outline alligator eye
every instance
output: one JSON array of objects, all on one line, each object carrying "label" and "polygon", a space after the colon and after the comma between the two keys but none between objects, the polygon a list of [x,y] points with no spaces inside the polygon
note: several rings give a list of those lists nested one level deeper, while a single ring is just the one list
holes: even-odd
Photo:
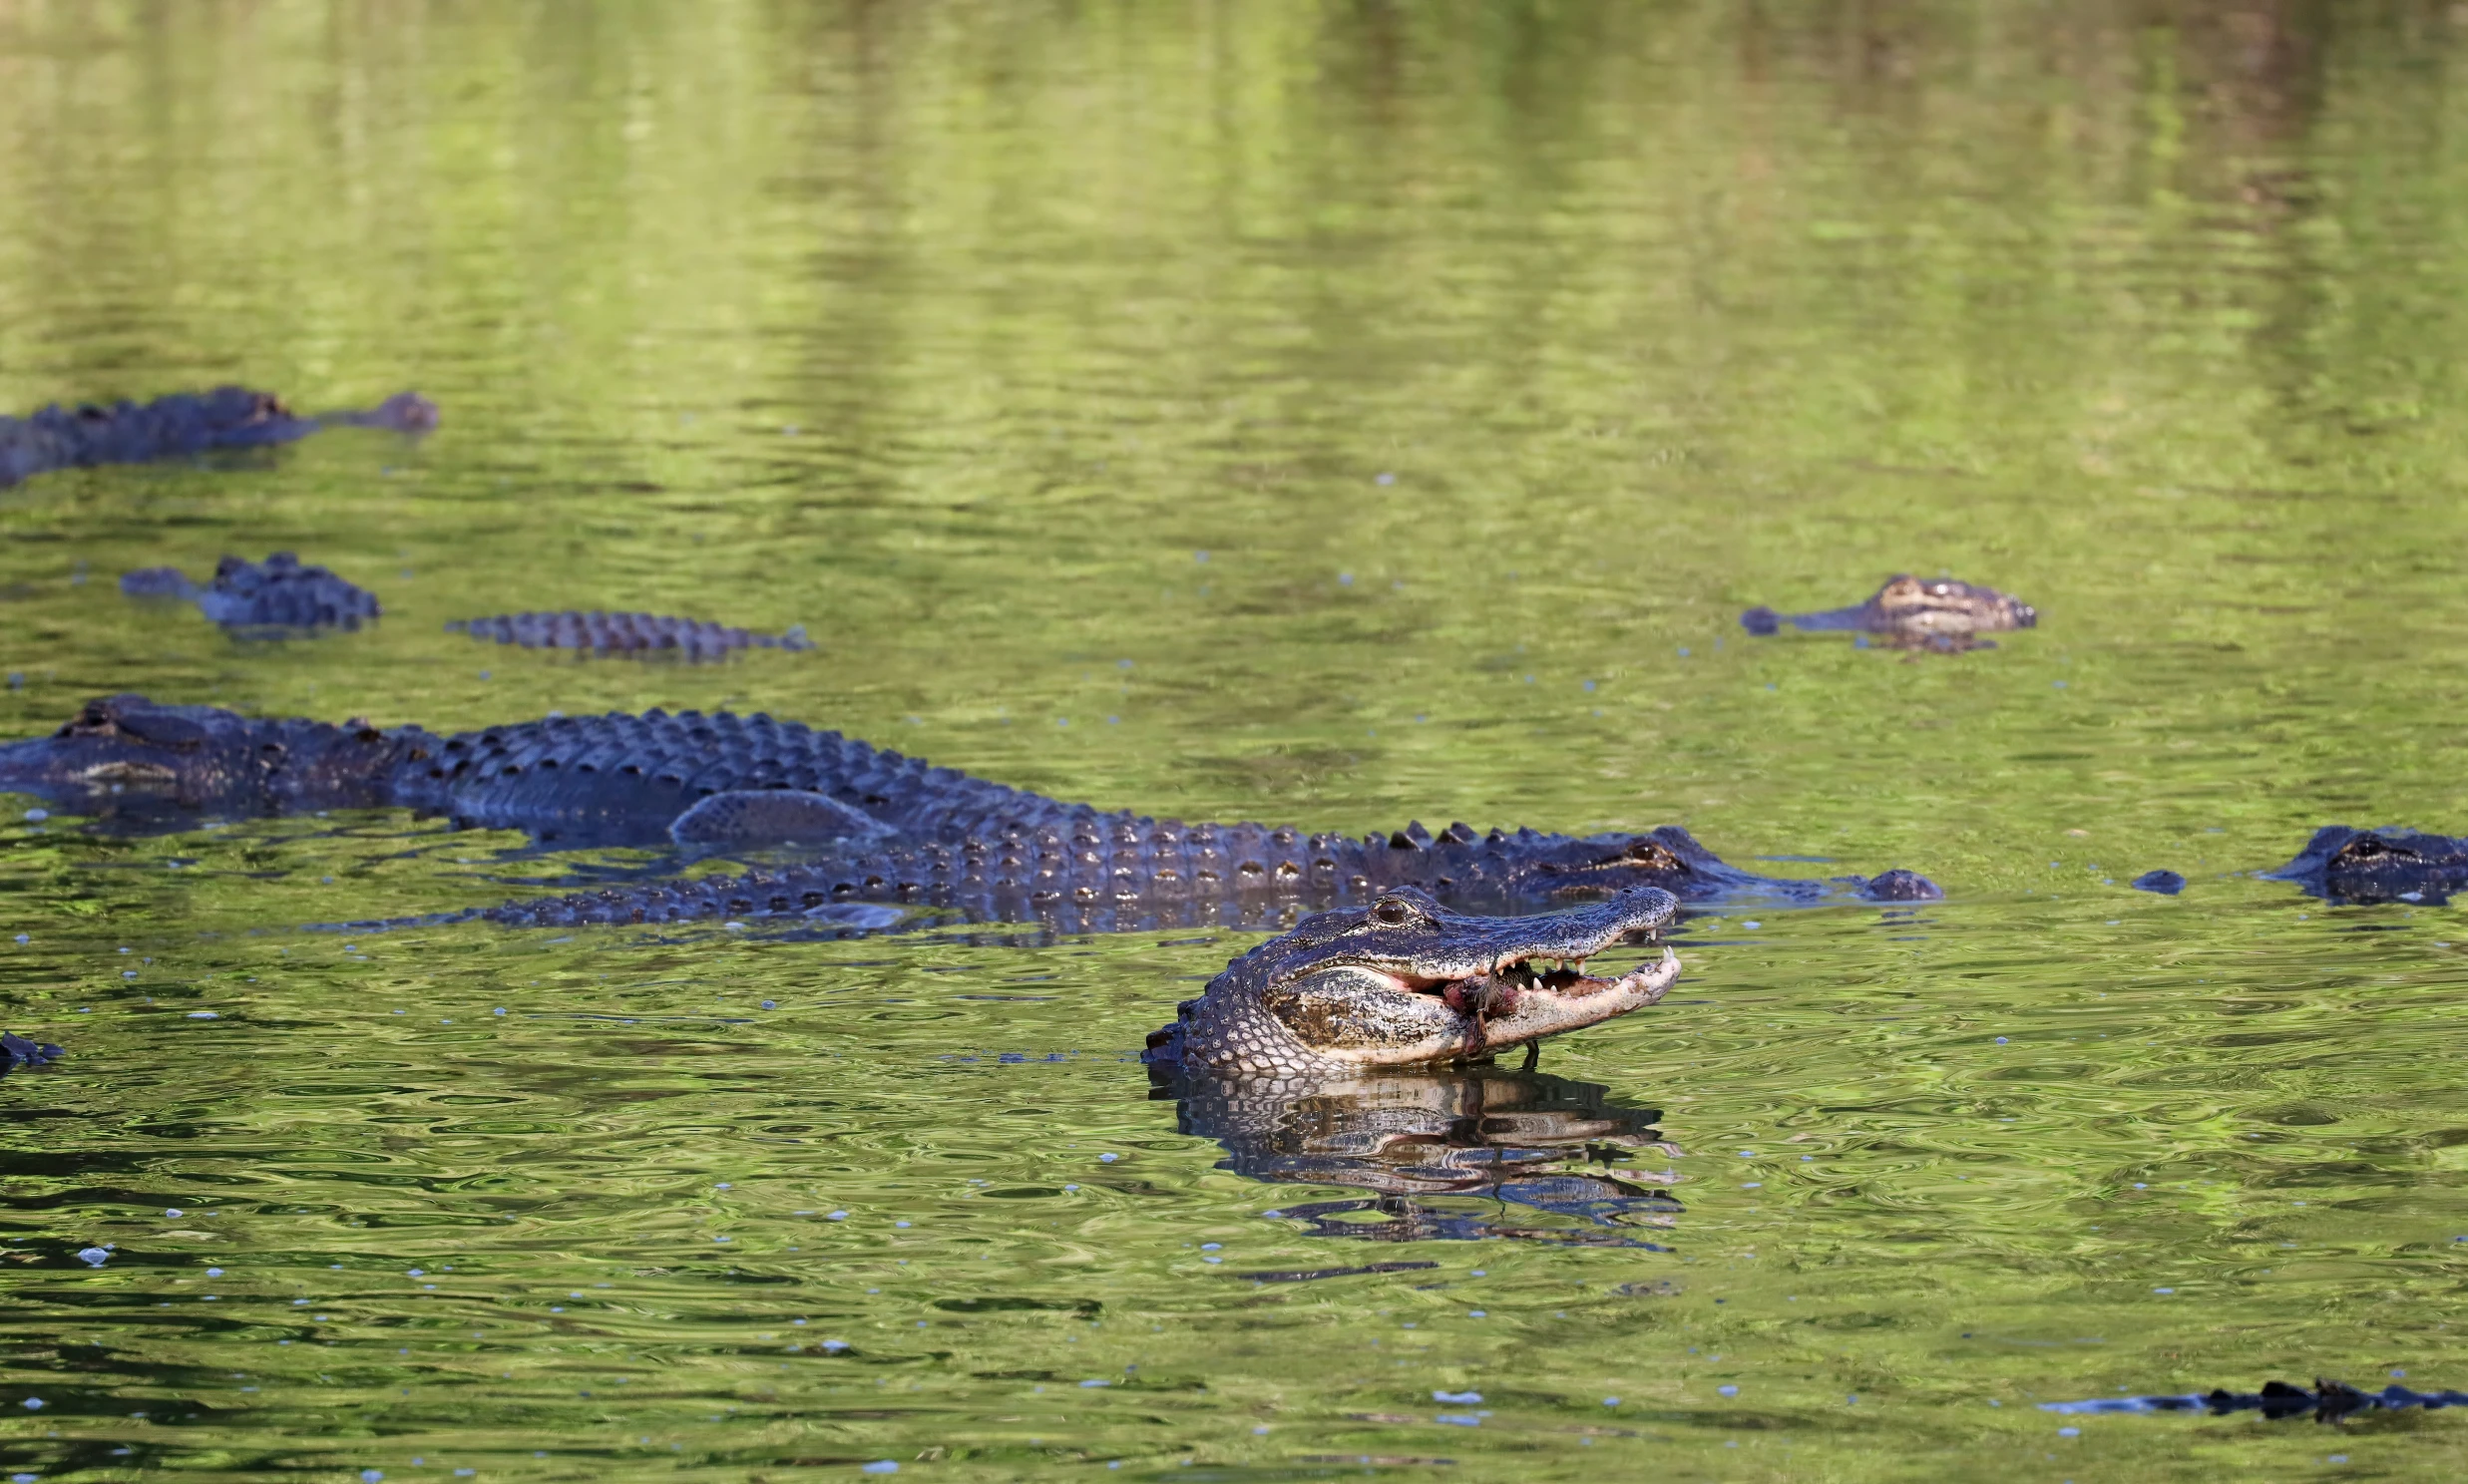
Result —
[{"label": "alligator eye", "polygon": [[1419,921],[1422,916],[1412,904],[1395,898],[1383,898],[1374,905],[1369,914],[1371,922],[1390,927],[1400,927]]}]

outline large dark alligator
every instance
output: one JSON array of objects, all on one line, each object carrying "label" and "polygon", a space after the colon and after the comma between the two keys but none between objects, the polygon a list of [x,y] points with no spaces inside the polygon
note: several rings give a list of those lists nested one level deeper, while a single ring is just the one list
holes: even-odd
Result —
[{"label": "large dark alligator", "polygon": [[137,463],[199,454],[209,450],[260,447],[295,441],[331,425],[370,426],[421,434],[438,426],[437,405],[413,392],[398,393],[375,408],[309,417],[294,413],[272,394],[228,385],[202,394],[174,394],[142,405],[125,401],[112,406],[48,407],[24,419],[0,417],[0,488],[51,470],[116,463]]},{"label": "large dark alligator", "polygon": [[1659,1001],[1679,975],[1679,960],[1670,950],[1612,980],[1586,975],[1582,964],[1619,943],[1651,940],[1676,916],[1677,899],[1658,888],[1631,890],[1605,902],[1522,918],[1468,917],[1449,912],[1424,890],[1395,887],[1367,904],[1320,913],[1232,961],[1199,996],[1178,1004],[1176,1020],[1149,1036],[1144,1060],[1191,1072],[1254,1077],[1326,1076],[1364,1069],[1467,1060],[1612,1018]]},{"label": "large dark alligator", "polygon": [[2293,860],[2265,877],[2297,883],[2307,894],[2340,904],[2370,904],[2396,901],[2439,905],[2468,886],[2468,840],[2396,828],[2361,830],[2341,825],[2320,828]]},{"label": "large dark alligator", "polygon": [[198,584],[174,566],[143,568],[122,575],[122,592],[143,597],[171,597],[196,602],[210,621],[238,633],[331,627],[354,629],[383,611],[374,595],[320,565],[302,565],[292,553],[276,552],[260,563],[227,555],[221,557],[211,583]]},{"label": "large dark alligator", "polygon": [[[512,923],[663,922],[716,917],[833,915],[860,903],[941,907],[981,921],[1080,920],[1097,928],[1156,921],[1275,921],[1296,907],[1361,902],[1389,886],[1420,886],[1464,907],[1511,908],[1650,885],[1692,900],[1740,892],[1811,901],[1829,894],[1827,883],[1768,879],[1731,868],[1678,828],[1593,836],[1408,829],[1358,839],[1254,824],[1194,825],[1044,798],[770,716],[663,712],[539,720],[443,737],[419,728],[252,719],[212,707],[165,705],[128,694],[96,700],[51,736],[0,746],[0,789],[41,794],[77,811],[147,824],[225,815],[397,806],[479,827],[523,829],[556,846],[806,846],[818,859],[775,872],[659,884],[512,905],[486,916]],[[1930,900],[1942,894],[1911,872],[1844,882],[1874,900]]]},{"label": "large dark alligator", "polygon": [[[1217,1168],[1272,1184],[1356,1187],[1373,1193],[1367,1198],[1310,1201],[1265,1213],[1302,1223],[1306,1235],[1387,1242],[1509,1238],[1574,1246],[1658,1247],[1631,1234],[1638,1228],[1669,1228],[1685,1210],[1664,1188],[1668,1174],[1621,1168],[1642,1153],[1676,1154],[1655,1126],[1659,1112],[1615,1105],[1607,1088],[1530,1071],[1475,1065],[1350,1073],[1334,1077],[1229,1078],[1209,1075],[1161,1076],[1152,1096],[1175,1098],[1180,1132],[1217,1141],[1228,1155]],[[1233,1273],[1259,1282],[1291,1282],[1393,1270],[1380,1267]]]},{"label": "large dark alligator", "polygon": [[771,648],[796,651],[814,648],[802,624],[775,635],[710,621],[643,612],[563,611],[525,612],[449,622],[447,630],[468,632],[472,637],[530,648],[556,648],[643,657],[673,656],[692,661],[719,660],[740,649]]},{"label": "large dark alligator", "polygon": [[1786,615],[1763,605],[1746,610],[1740,621],[1753,635],[1774,635],[1785,621],[1803,631],[1851,631],[1881,636],[1898,647],[1952,650],[1994,646],[1979,634],[2036,626],[2037,612],[2030,604],[1991,588],[1946,578],[1924,579],[1897,573],[1862,603],[1837,609]]},{"label": "large dark alligator", "polygon": [[2421,1392],[2394,1383],[2372,1393],[2335,1380],[2317,1379],[2311,1389],[2275,1380],[2265,1382],[2261,1391],[2253,1393],[2232,1392],[2223,1388],[2204,1393],[2108,1397],[2040,1404],[2041,1410],[2070,1415],[2165,1412],[2199,1412],[2215,1416],[2253,1410],[2273,1421],[2303,1417],[2334,1424],[2363,1411],[2380,1410],[2438,1409],[2468,1405],[2468,1393],[2450,1390]]}]

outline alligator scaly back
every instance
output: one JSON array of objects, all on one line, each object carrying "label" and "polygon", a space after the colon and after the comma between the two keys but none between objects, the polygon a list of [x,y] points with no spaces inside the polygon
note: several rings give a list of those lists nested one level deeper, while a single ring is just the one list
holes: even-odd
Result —
[{"label": "alligator scaly back", "polygon": [[447,630],[468,632],[473,638],[528,648],[551,648],[641,657],[672,656],[694,661],[721,659],[738,650],[760,648],[799,651],[814,648],[801,624],[775,635],[710,621],[642,611],[532,611],[448,622]]},{"label": "alligator scaly back", "polygon": [[[1740,892],[1806,902],[1829,894],[1826,883],[1768,879],[1732,868],[1678,827],[1580,837],[1452,826],[1435,835],[1420,824],[1358,838],[1255,823],[1191,824],[1065,802],[993,783],[794,721],[693,711],[550,718],[439,737],[423,729],[253,720],[207,706],[164,706],[130,694],[98,700],[53,736],[0,746],[0,786],[122,812],[277,813],[310,808],[399,807],[488,828],[522,828],[549,844],[732,849],[788,843],[824,848],[812,864],[734,878],[654,885],[511,906],[493,915],[507,922],[659,922],[754,915],[842,915],[856,905],[943,907],[968,918],[1126,926],[1148,921],[1226,921],[1357,901],[1388,887],[1421,887],[1456,905],[1503,911],[1655,886],[1689,901]],[[1930,901],[1941,893],[1908,871],[1842,882],[1871,900]]]}]

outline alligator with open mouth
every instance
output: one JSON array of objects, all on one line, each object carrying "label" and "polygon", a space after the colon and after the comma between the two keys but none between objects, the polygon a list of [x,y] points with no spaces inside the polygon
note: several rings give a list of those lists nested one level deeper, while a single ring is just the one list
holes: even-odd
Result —
[{"label": "alligator with open mouth", "polygon": [[1850,631],[1879,636],[1895,647],[1956,651],[1994,646],[1982,634],[2036,626],[2038,614],[2032,605],[1992,588],[1948,578],[1924,579],[1897,573],[1862,603],[1835,609],[1786,615],[1764,605],[1745,610],[1740,622],[1752,635],[1773,636],[1785,622],[1803,631]]},{"label": "alligator with open mouth", "polygon": [[1611,979],[1585,974],[1584,963],[1624,942],[1650,942],[1676,916],[1677,898],[1649,886],[1607,900],[1528,918],[1470,917],[1447,911],[1428,892],[1406,886],[1382,891],[1370,903],[1318,913],[1236,959],[1148,1039],[1144,1060],[1192,1071],[1248,1077],[1314,1075],[1479,1059],[1657,1003],[1679,976],[1679,960],[1670,950]]},{"label": "alligator with open mouth", "polygon": [[1420,826],[1360,838],[1255,824],[1193,824],[1057,801],[767,715],[676,713],[558,717],[443,736],[421,728],[247,718],[226,710],[121,695],[94,700],[52,735],[0,746],[0,789],[40,794],[78,811],[154,828],[197,818],[395,806],[477,827],[523,829],[551,846],[686,847],[699,852],[796,848],[798,863],[733,877],[661,881],[510,905],[482,915],[506,923],[557,925],[813,915],[846,923],[851,905],[941,908],[978,921],[1050,921],[1102,930],[1154,921],[1279,921],[1296,909],[1366,902],[1389,887],[1417,886],[1460,906],[1504,911],[1651,886],[1690,900],[1745,893],[1812,902],[1844,889],[1868,900],[1926,901],[1942,893],[1906,870],[1829,882],[1764,878],[1729,866],[1679,828],[1584,837],[1451,826],[1436,835]]},{"label": "alligator with open mouth", "polygon": [[374,408],[305,416],[293,412],[275,394],[227,385],[204,393],[170,395],[145,404],[124,401],[114,405],[50,406],[26,418],[0,417],[0,488],[55,469],[188,457],[215,449],[263,447],[296,441],[329,426],[366,426],[422,434],[439,425],[438,406],[415,392],[396,393]]}]

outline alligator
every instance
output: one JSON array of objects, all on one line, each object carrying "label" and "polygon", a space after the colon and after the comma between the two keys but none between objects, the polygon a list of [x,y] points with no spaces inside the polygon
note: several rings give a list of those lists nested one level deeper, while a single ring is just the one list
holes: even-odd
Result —
[{"label": "alligator", "polygon": [[38,1042],[11,1032],[0,1031],[0,1076],[20,1067],[48,1065],[65,1055],[64,1049],[58,1045]]},{"label": "alligator", "polygon": [[1837,609],[1785,615],[1763,605],[1745,610],[1740,622],[1752,635],[1773,636],[1785,621],[1803,631],[1849,631],[1882,636],[1895,647],[1956,651],[1995,646],[1979,634],[2035,627],[2038,613],[2031,605],[1992,588],[1946,578],[1924,579],[1897,573],[1862,603]]},{"label": "alligator", "polygon": [[526,612],[448,622],[446,630],[467,632],[474,638],[529,648],[557,648],[642,656],[678,656],[690,661],[720,659],[739,649],[758,648],[804,651],[814,647],[801,623],[777,635],[706,621],[664,614],[568,610],[551,612]]},{"label": "alligator", "polygon": [[235,632],[337,627],[354,630],[383,611],[375,596],[321,565],[301,565],[294,554],[277,551],[260,563],[227,555],[221,557],[210,584],[198,584],[174,566],[151,567],[128,572],[119,580],[123,593],[145,597],[171,597],[196,602],[210,621]]},{"label": "alligator", "polygon": [[2376,1410],[2438,1409],[2468,1405],[2468,1393],[2450,1390],[2421,1392],[2394,1383],[2376,1391],[2366,1391],[2336,1380],[2317,1379],[2311,1389],[2276,1380],[2266,1381],[2259,1392],[2232,1392],[2223,1388],[2204,1393],[2112,1397],[2041,1403],[2040,1410],[2069,1415],[2166,1412],[2200,1412],[2214,1416],[2255,1410],[2273,1421],[2309,1416],[2317,1422],[2336,1423],[2360,1412]]},{"label": "alligator", "polygon": [[404,433],[425,433],[439,425],[437,405],[414,392],[399,393],[371,409],[305,416],[294,413],[274,394],[225,385],[201,394],[173,394],[142,405],[126,401],[113,405],[50,406],[24,419],[0,417],[0,488],[57,469],[191,456],[210,450],[269,446],[296,441],[330,425],[381,427]]},{"label": "alligator", "polygon": [[[1460,1068],[1393,1069],[1325,1077],[1231,1078],[1204,1075],[1161,1077],[1152,1095],[1176,1100],[1179,1132],[1219,1142],[1228,1155],[1216,1168],[1271,1184],[1356,1187],[1373,1193],[1369,1198],[1325,1200],[1281,1207],[1264,1214],[1301,1223],[1305,1235],[1388,1242],[1498,1239],[1665,1250],[1628,1234],[1640,1227],[1670,1227],[1685,1208],[1660,1187],[1667,1175],[1618,1168],[1641,1149],[1676,1154],[1655,1127],[1659,1111],[1616,1106],[1602,1085],[1479,1064]],[[1233,1273],[1254,1282],[1294,1282],[1432,1265],[1377,1264],[1365,1268]],[[1498,1206],[1522,1208],[1512,1220]]]},{"label": "alligator", "polygon": [[2468,840],[2397,828],[2359,829],[2336,825],[2319,828],[2294,859],[2263,877],[2294,882],[2308,894],[2337,904],[2416,903],[2440,905],[2468,886]]},{"label": "alligator", "polygon": [[[1679,828],[1584,837],[1451,826],[1435,836],[1420,824],[1358,839],[1255,824],[1192,824],[1056,801],[769,716],[651,712],[546,719],[442,736],[419,727],[252,719],[224,710],[122,695],[96,699],[50,736],[0,745],[0,789],[36,794],[115,823],[174,828],[202,813],[226,816],[394,806],[471,827],[524,829],[543,845],[717,849],[800,846],[809,859],[772,871],[642,885],[512,904],[475,915],[512,924],[643,923],[774,915],[844,921],[855,903],[948,909],[975,921],[1057,921],[1101,931],[1157,921],[1280,921],[1295,909],[1365,902],[1389,886],[1420,886],[1462,908],[1511,909],[1650,885],[1688,900],[1747,893],[1808,902],[1830,895],[1828,882],[1763,878],[1730,867]],[[1840,886],[1878,901],[1932,900],[1942,894],[1908,871],[1840,879]]]},{"label": "alligator", "polygon": [[1175,1021],[1148,1036],[1144,1060],[1195,1072],[1252,1077],[1330,1076],[1351,1071],[1481,1058],[1512,1045],[1536,1046],[1543,1037],[1592,1025],[1659,1001],[1679,975],[1679,960],[1666,946],[1659,958],[1609,980],[1583,973],[1583,962],[1624,941],[1650,940],[1676,916],[1677,898],[1651,886],[1537,917],[1468,917],[1447,911],[1429,892],[1401,886],[1380,892],[1369,904],[1318,913],[1232,961],[1197,997],[1178,1004]]}]

